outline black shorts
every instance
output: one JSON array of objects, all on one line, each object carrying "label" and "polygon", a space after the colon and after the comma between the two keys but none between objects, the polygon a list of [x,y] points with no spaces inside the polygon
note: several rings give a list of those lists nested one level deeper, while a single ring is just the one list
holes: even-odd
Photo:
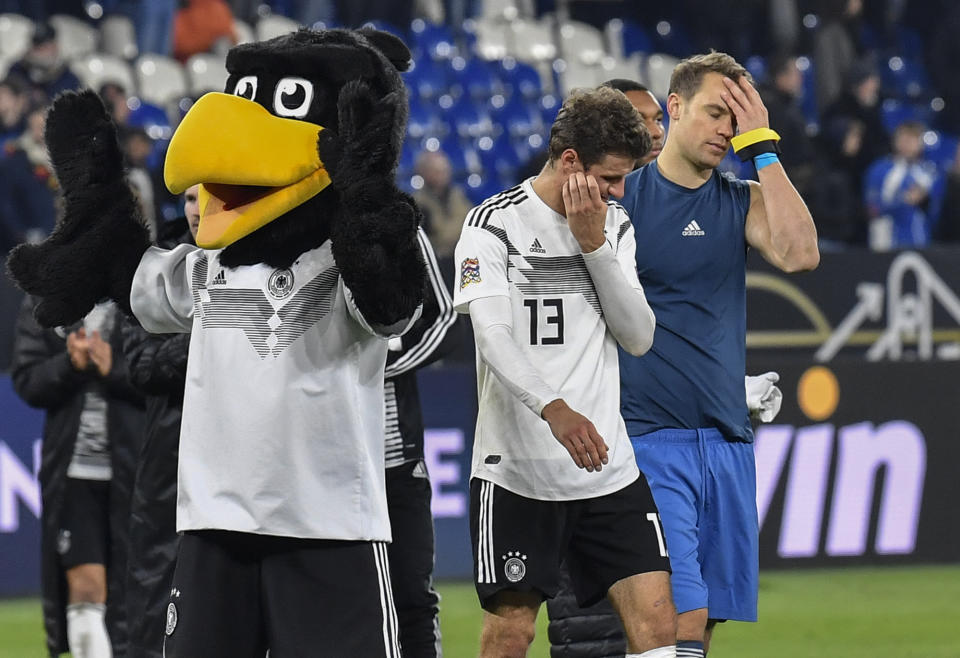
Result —
[{"label": "black shorts", "polygon": [[386,542],[312,540],[211,530],[185,532],[181,539],[166,618],[164,653],[168,658],[262,658],[268,648],[271,658],[324,655],[331,658],[378,657],[399,658],[397,619],[392,600]]},{"label": "black shorts", "polygon": [[109,522],[110,513],[109,498],[110,481],[103,481],[66,478],[64,488],[57,540],[57,549],[62,567],[66,570],[87,563],[107,565],[108,561],[110,539]]},{"label": "black shorts", "polygon": [[555,596],[559,590],[561,562],[566,561],[578,602],[584,608],[604,598],[610,587],[619,580],[641,573],[670,570],[656,507],[645,478],[641,475],[637,480],[620,490],[601,497],[570,501],[544,501],[523,497],[487,481],[471,479],[471,531],[476,589],[482,606],[486,608],[499,591],[536,591],[548,598]]}]

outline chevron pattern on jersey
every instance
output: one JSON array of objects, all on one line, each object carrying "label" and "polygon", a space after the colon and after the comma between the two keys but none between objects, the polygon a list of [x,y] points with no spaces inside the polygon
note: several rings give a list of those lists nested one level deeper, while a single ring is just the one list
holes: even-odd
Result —
[{"label": "chevron pattern on jersey", "polygon": [[[333,267],[321,273],[305,285],[276,312],[262,289],[205,288],[203,284],[194,287],[194,303],[204,329],[239,329],[243,331],[250,343],[261,359],[271,356],[275,358],[329,313],[333,307],[339,276],[338,268]],[[194,282],[206,280],[207,260],[203,257],[196,262],[193,275]]]},{"label": "chevron pattern on jersey", "polygon": [[506,245],[508,256],[508,268],[514,268],[526,281],[510,279],[524,295],[568,294],[580,293],[597,313],[602,317],[603,313],[592,279],[581,255],[559,256],[523,256],[509,239],[504,229],[487,224],[482,227],[499,238]]}]

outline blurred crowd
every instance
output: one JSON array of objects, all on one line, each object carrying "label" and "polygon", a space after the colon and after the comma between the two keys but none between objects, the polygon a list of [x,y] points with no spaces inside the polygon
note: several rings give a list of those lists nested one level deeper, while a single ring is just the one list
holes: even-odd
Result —
[{"label": "blurred crowd", "polygon": [[[265,36],[266,22],[282,20],[279,30],[299,25],[356,27],[368,21],[405,37],[416,54],[414,70],[407,74],[412,116],[398,175],[400,186],[414,194],[425,211],[426,225],[441,261],[449,257],[468,207],[538,169],[549,127],[563,94],[585,78],[574,77],[577,54],[561,47],[536,61],[524,61],[509,48],[491,61],[491,27],[515,31],[518,23],[555,25],[558,45],[568,25],[606,38],[604,59],[615,59],[617,77],[635,77],[661,96],[666,92],[653,84],[653,63],[713,48],[729,52],[745,63],[757,82],[783,146],[782,162],[813,211],[824,250],[863,244],[880,250],[960,241],[960,78],[952,69],[960,54],[960,3],[944,0],[680,0],[654,9],[639,1],[599,0],[166,0],[0,1],[0,150],[0,254],[19,242],[39,240],[53,228],[57,210],[57,186],[43,146],[44,111],[53,97],[62,90],[94,84],[119,127],[134,186],[153,229],[182,212],[162,182],[163,157],[171,132],[194,99],[217,82],[174,89],[168,97],[151,94],[143,56],[185,64],[208,52],[221,57],[231,45]],[[127,75],[90,75],[91,62],[64,51],[64,16],[96,28],[119,16],[132,27],[132,43],[126,46],[127,65],[137,72],[137,84]],[[19,52],[4,29],[23,20],[31,27]],[[731,156],[723,166],[743,178],[754,173]],[[101,31],[99,49],[107,48],[107,32]],[[602,81],[604,68],[597,65],[596,82]]]}]

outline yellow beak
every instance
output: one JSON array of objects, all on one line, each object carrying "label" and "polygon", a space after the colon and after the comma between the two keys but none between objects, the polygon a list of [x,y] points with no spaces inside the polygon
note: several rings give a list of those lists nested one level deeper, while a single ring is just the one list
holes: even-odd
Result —
[{"label": "yellow beak", "polygon": [[196,241],[200,247],[210,249],[222,248],[251,233],[310,199],[331,183],[317,152],[317,137],[323,126],[303,121],[276,117],[259,104],[237,96],[221,93],[208,93],[197,101],[182,120],[169,145],[164,168],[165,183],[172,193],[179,194],[194,184],[200,184],[199,203],[201,218]]}]

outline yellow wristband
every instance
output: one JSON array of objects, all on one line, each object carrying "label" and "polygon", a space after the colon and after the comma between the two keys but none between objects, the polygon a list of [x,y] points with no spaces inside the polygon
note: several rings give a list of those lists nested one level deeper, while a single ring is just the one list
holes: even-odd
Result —
[{"label": "yellow wristband", "polygon": [[742,149],[757,143],[764,141],[779,141],[780,137],[776,132],[769,128],[757,128],[736,136],[731,139],[731,144],[735,152],[739,152]]}]

